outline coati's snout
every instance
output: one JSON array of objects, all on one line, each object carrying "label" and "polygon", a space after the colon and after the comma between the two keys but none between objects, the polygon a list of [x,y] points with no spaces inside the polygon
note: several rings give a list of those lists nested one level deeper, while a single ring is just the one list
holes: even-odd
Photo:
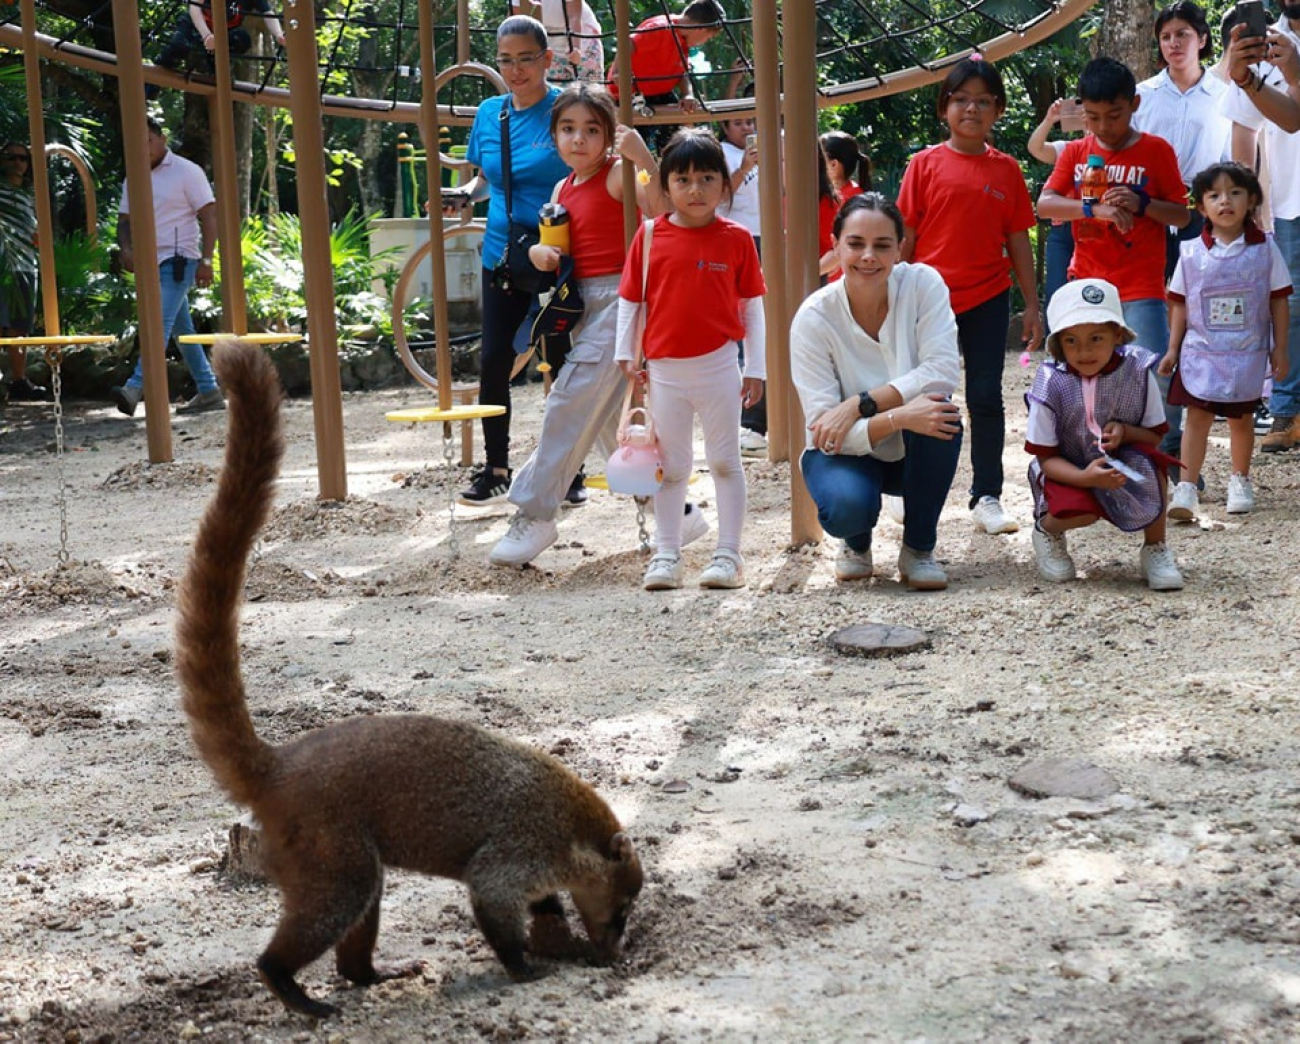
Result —
[{"label": "coati's snout", "polygon": [[612,962],[620,957],[623,936],[632,907],[642,888],[643,872],[632,842],[626,833],[618,832],[611,837],[604,878],[589,888],[571,890],[571,895],[598,959],[604,962]]}]

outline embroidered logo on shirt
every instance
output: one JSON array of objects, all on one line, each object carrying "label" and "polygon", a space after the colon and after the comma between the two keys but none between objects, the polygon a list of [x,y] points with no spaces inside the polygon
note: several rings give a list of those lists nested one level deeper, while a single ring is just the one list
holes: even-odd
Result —
[{"label": "embroidered logo on shirt", "polygon": [[718,273],[725,273],[729,271],[729,267],[726,263],[709,261],[701,259],[697,262],[697,270]]}]

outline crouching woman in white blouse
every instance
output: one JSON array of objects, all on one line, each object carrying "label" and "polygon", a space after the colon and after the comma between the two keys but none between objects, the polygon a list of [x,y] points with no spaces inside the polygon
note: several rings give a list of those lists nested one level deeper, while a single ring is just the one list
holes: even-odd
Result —
[{"label": "crouching woman in white blouse", "polygon": [[946,589],[947,575],[934,557],[938,520],[959,463],[962,429],[959,408],[948,400],[960,374],[956,325],[945,283],[932,267],[899,261],[904,222],[894,203],[875,192],[852,197],[840,210],[833,226],[834,246],[844,278],[813,293],[800,307],[791,329],[791,371],[808,425],[807,447],[801,458],[802,472],[826,533],[845,541],[834,566],[837,580],[865,579],[872,574],[871,539],[881,508],[882,493],[902,497],[905,509],[904,536],[897,567],[902,581],[918,591]]}]

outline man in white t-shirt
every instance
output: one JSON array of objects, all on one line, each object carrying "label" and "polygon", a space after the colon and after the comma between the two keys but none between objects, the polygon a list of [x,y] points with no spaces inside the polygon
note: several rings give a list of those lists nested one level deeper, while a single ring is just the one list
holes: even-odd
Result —
[{"label": "man in white t-shirt", "polygon": [[[1233,134],[1233,159],[1253,168],[1255,163],[1255,133],[1262,128],[1272,176],[1270,205],[1273,216],[1275,240],[1288,265],[1293,286],[1300,286],[1300,133],[1300,35],[1300,2],[1281,3],[1282,16],[1264,38],[1247,37],[1245,24],[1233,26],[1228,56],[1228,74],[1234,85],[1224,103],[1224,112],[1244,133]],[[1280,452],[1300,445],[1300,297],[1294,292],[1289,301],[1290,312],[1288,342],[1289,373],[1283,381],[1275,381],[1268,406],[1273,417],[1271,430],[1261,442],[1262,452]]]},{"label": "man in white t-shirt", "polygon": [[[169,150],[163,128],[151,119],[148,132],[157,252],[160,274],[164,344],[171,336],[195,333],[188,297],[191,286],[208,287],[213,279],[213,258],[218,234],[214,193],[201,167]],[[181,344],[181,352],[197,386],[197,395],[176,409],[178,413],[224,409],[224,399],[202,345]],[[124,385],[110,390],[118,410],[131,417],[143,396],[143,366],[140,358],[133,373]],[[118,235],[122,268],[129,272],[135,271],[127,187],[124,182],[119,210]]]}]

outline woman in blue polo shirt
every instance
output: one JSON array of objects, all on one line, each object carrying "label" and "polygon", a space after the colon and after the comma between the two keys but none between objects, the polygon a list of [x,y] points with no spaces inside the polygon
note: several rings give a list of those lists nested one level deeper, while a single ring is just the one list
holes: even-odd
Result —
[{"label": "woman in blue polo shirt", "polygon": [[[497,29],[497,63],[509,92],[485,101],[479,107],[468,140],[466,158],[480,170],[465,188],[472,200],[489,199],[487,227],[482,246],[482,324],[480,402],[508,407],[505,415],[482,420],[486,462],[460,497],[462,503],[483,504],[504,501],[509,489],[510,376],[514,358],[513,338],[535,298],[530,293],[496,286],[491,273],[504,254],[510,220],[536,226],[540,207],[548,201],[555,184],[569,172],[555,148],[550,132],[550,110],[561,89],[545,81],[552,57],[544,25],[529,16],[512,16],[503,21]],[[512,213],[507,215],[503,171],[501,112],[508,104]]]}]

